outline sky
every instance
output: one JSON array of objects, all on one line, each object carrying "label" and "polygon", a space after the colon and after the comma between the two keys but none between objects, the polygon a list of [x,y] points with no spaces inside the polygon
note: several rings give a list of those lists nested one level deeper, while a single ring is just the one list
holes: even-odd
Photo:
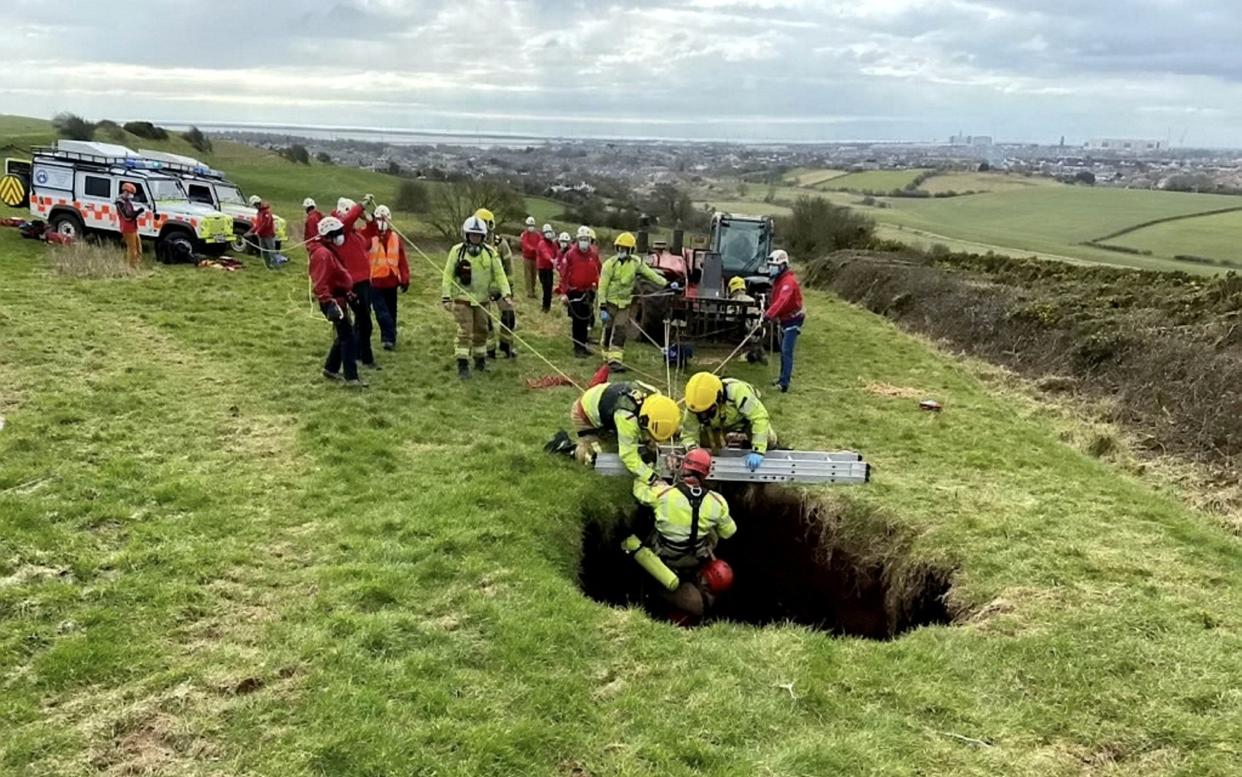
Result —
[{"label": "sky", "polygon": [[52,15],[45,0],[0,0],[0,48],[6,63],[0,85],[0,112],[42,117],[69,110],[92,119],[260,123],[571,136],[703,138],[738,140],[942,140],[959,131],[1008,141],[1081,142],[1094,137],[1170,139],[1191,146],[1242,146],[1242,8],[1238,0],[647,0],[619,4],[540,0],[251,0],[150,0],[117,4],[63,0]]}]

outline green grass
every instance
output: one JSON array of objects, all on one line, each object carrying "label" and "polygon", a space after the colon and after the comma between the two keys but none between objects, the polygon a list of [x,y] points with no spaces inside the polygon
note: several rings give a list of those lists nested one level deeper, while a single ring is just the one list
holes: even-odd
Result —
[{"label": "green grass", "polygon": [[1128,247],[1162,256],[1171,256],[1183,254],[1242,263],[1242,212],[1232,212],[1171,221],[1151,226],[1105,241],[1109,244]]},{"label": "green grass", "polygon": [[981,192],[992,192],[1028,189],[1033,187],[1048,186],[1058,187],[1062,185],[1052,179],[1038,176],[1029,177],[998,172],[955,172],[935,175],[927,179],[919,188],[934,194],[952,191],[960,193],[968,191]]},{"label": "green grass", "polygon": [[[806,491],[880,513],[913,536],[916,557],[954,567],[960,625],[922,629],[890,643],[835,638],[790,625],[762,628],[720,624],[689,632],[586,600],[575,587],[582,514],[628,503],[628,487],[543,455],[539,446],[564,421],[574,390],[527,391],[522,381],[551,371],[529,353],[466,385],[451,373],[451,321],[437,306],[436,270],[415,257],[412,290],[403,300],[401,344],[364,394],[349,394],[317,377],[329,329],[305,301],[304,253],[283,273],[155,267],[135,278],[94,282],[51,275],[43,246],[0,233],[0,507],[0,774],[321,775],[441,774],[480,775],[1234,775],[1242,752],[1242,698],[1233,689],[1242,671],[1242,556],[1236,536],[1153,487],[1064,445],[1060,416],[997,389],[976,372],[868,313],[812,291],[794,393],[766,395],[776,427],[805,448],[858,448],[877,468],[868,487]],[[565,318],[521,309],[521,334],[581,381],[595,367],[569,360]],[[911,387],[946,404],[939,416],[863,389],[872,382]],[[767,369],[735,363],[729,373],[766,384]],[[275,193],[311,187],[255,177],[254,185]],[[659,371],[653,351],[631,348],[640,369]],[[385,179],[353,181],[378,194]]]},{"label": "green grass", "polygon": [[845,190],[857,192],[887,192],[897,189],[904,189],[920,175],[929,171],[925,169],[904,169],[902,170],[874,170],[850,173],[840,177],[833,178],[819,184],[816,188],[828,190]]},{"label": "green grass", "polygon": [[827,181],[847,175],[847,171],[838,169],[806,168],[796,168],[785,174],[784,179],[790,185],[800,187],[814,187]]}]

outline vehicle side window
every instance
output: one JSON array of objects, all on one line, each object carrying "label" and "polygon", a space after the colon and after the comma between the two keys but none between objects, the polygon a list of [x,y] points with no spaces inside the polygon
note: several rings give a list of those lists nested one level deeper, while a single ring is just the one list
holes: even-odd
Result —
[{"label": "vehicle side window", "polygon": [[134,201],[146,204],[148,200],[145,187],[141,181],[128,181],[136,187],[136,192],[133,197]]},{"label": "vehicle side window", "polygon": [[103,199],[111,199],[112,195],[112,190],[111,179],[102,177],[92,176],[84,176],[83,183],[83,190],[85,195],[89,197]]},{"label": "vehicle side window", "polygon": [[212,205],[213,199],[211,192],[208,186],[200,184],[188,184],[188,196],[191,201]]}]

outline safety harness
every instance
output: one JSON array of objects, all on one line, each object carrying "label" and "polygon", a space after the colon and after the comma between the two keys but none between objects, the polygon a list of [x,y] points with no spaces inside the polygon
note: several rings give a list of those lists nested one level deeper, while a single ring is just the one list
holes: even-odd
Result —
[{"label": "safety harness", "polygon": [[676,486],[690,504],[692,517],[689,540],[689,554],[697,558],[698,552],[697,544],[701,507],[708,491],[700,486],[693,487],[681,480]]}]

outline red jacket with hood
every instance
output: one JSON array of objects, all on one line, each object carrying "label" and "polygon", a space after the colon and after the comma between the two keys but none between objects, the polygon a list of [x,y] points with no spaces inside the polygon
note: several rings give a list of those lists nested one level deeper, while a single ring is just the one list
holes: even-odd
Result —
[{"label": "red jacket with hood", "polygon": [[269,203],[261,202],[257,209],[257,214],[254,220],[251,231],[258,237],[263,238],[274,238],[276,233],[275,230],[275,223]]},{"label": "red jacket with hood", "polygon": [[767,310],[764,315],[768,319],[782,323],[798,315],[804,315],[803,300],[800,286],[792,271],[786,270],[773,282],[772,299]]},{"label": "red jacket with hood", "polygon": [[537,248],[536,257],[537,269],[542,270],[551,270],[555,268],[556,261],[559,256],[559,243],[554,239],[550,240],[546,238],[542,238]]},{"label": "red jacket with hood", "polygon": [[346,269],[335,251],[323,242],[317,239],[310,243],[309,272],[315,297],[319,302],[323,303],[334,300],[343,307],[347,304],[347,299],[353,285],[352,277]]},{"label": "red jacket with hood", "polygon": [[521,242],[521,249],[524,259],[528,261],[534,261],[537,259],[539,246],[544,240],[542,234],[528,229],[522,233]]},{"label": "red jacket with hood", "polygon": [[304,241],[308,242],[318,237],[317,227],[324,216],[318,209],[312,208],[307,214],[304,230]]},{"label": "red jacket with hood", "polygon": [[593,290],[597,289],[600,276],[601,266],[599,260],[592,251],[583,252],[575,245],[566,252],[562,266],[560,283],[556,291],[560,294]]}]

